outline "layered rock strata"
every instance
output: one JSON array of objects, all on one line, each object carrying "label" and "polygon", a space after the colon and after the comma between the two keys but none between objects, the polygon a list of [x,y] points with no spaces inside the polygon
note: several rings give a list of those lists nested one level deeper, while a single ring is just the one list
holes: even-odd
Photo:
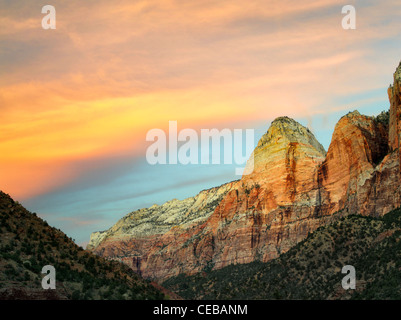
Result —
[{"label": "layered rock strata", "polygon": [[88,248],[103,256],[123,261],[145,277],[160,280],[182,273],[195,273],[204,270],[221,268],[230,264],[251,262],[255,260],[267,261],[278,256],[289,249],[319,227],[347,214],[356,214],[380,216],[401,205],[400,186],[400,151],[399,147],[401,114],[401,63],[394,74],[394,84],[388,90],[390,105],[389,117],[385,112],[377,117],[364,116],[355,111],[341,118],[335,128],[327,154],[309,130],[290,118],[280,117],[273,121],[268,131],[260,140],[253,154],[255,170],[238,181],[203,191],[195,197],[180,201],[173,200],[162,205],[136,211],[128,215],[107,231],[93,234]]}]

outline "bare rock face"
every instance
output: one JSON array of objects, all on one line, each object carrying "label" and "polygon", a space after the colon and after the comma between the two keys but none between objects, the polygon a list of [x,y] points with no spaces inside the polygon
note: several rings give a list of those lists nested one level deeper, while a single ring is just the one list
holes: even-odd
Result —
[{"label": "bare rock face", "polygon": [[388,139],[388,124],[379,122],[374,118],[361,115],[356,110],[341,118],[335,128],[330,146],[325,160],[319,168],[319,185],[321,205],[319,209],[322,214],[332,214],[338,211],[350,208],[352,212],[357,212],[361,213],[370,212],[369,202],[362,203],[361,196],[358,191],[366,187],[367,180],[371,180],[377,166],[383,159],[388,151],[388,146],[386,142]]},{"label": "bare rock face", "polygon": [[273,121],[268,131],[260,140],[254,152],[254,169],[253,173],[242,178],[238,189],[229,192],[209,219],[205,229],[209,230],[209,237],[214,238],[213,264],[215,268],[220,268],[233,263],[246,263],[258,259],[264,261],[274,258],[294,245],[306,236],[311,228],[319,225],[317,221],[307,219],[313,217],[317,203],[318,190],[317,186],[318,178],[318,167],[324,161],[326,152],[310,131],[295,121],[286,117],[280,117]]},{"label": "bare rock face", "polygon": [[389,145],[392,150],[399,149],[400,133],[401,127],[401,61],[394,75],[394,84],[388,88],[388,94],[390,102],[390,119],[389,140]]},{"label": "bare rock face", "polygon": [[158,256],[165,251],[164,249],[173,242],[176,237],[186,232],[205,222],[212,213],[217,205],[228,191],[237,188],[238,180],[221,186],[201,191],[197,196],[181,200],[175,199],[167,202],[160,206],[154,204],[152,207],[138,210],[127,215],[121,219],[107,231],[92,233],[87,249],[93,251],[102,256],[123,261],[139,273],[143,273],[147,276],[152,277],[149,271],[151,267],[147,265],[148,257],[154,253]]},{"label": "bare rock face", "polygon": [[390,103],[390,115],[389,142],[389,146],[391,151],[398,150],[399,161],[401,166],[401,150],[400,146],[401,132],[401,61],[393,76],[394,77],[394,81],[393,85],[389,87],[388,92],[389,99]]},{"label": "bare rock face", "polygon": [[[162,279],[184,272],[189,273],[198,272],[207,268],[219,268],[234,263],[246,263],[258,259],[265,261],[278,256],[282,252],[286,251],[323,223],[321,218],[314,219],[318,195],[318,166],[325,160],[325,151],[309,130],[293,120],[282,116],[274,121],[268,131],[260,140],[254,152],[254,172],[237,182],[203,192],[195,198],[190,198],[182,201],[174,200],[159,207],[139,210],[126,216],[106,232],[93,234],[88,248],[104,256],[121,260],[146,277]],[[214,205],[213,210],[198,211],[205,206],[205,199]],[[191,220],[189,212],[196,212],[200,218]],[[211,200],[210,195],[214,193],[220,195]]]},{"label": "bare rock face", "polygon": [[196,197],[181,200],[172,200],[162,205],[136,211],[128,215],[107,231],[93,234],[88,248],[103,256],[123,261],[145,277],[160,280],[182,273],[191,274],[205,270],[221,268],[230,264],[251,262],[255,260],[268,261],[287,251],[319,227],[347,214],[382,215],[401,205],[400,182],[400,152],[398,146],[400,136],[401,90],[401,63],[394,75],[394,84],[389,90],[390,107],[389,118],[385,112],[376,118],[362,115],[355,111],[341,118],[337,124],[327,153],[309,130],[288,117],[280,117],[273,121],[268,131],[260,140],[253,153],[254,169],[251,174],[243,176],[241,180],[200,192]]},{"label": "bare rock face", "polygon": [[264,204],[264,211],[268,211],[277,207],[277,205],[291,205],[295,203],[309,205],[309,199],[305,197],[303,193],[310,190],[315,183],[316,171],[317,166],[325,159],[326,152],[310,131],[295,121],[287,117],[280,117],[273,121],[268,131],[260,140],[254,151],[254,170],[252,174],[243,177],[242,182],[246,192],[256,186],[260,188],[275,201]]}]

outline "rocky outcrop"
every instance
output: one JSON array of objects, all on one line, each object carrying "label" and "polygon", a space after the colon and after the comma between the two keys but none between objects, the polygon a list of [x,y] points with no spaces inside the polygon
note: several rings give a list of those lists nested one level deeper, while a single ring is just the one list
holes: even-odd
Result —
[{"label": "rocky outcrop", "polygon": [[155,205],[149,208],[142,209],[132,212],[121,219],[107,231],[92,233],[87,249],[95,251],[99,255],[119,260],[127,264],[139,273],[143,273],[150,277],[148,262],[148,257],[154,253],[161,253],[174,239],[201,224],[205,222],[225,195],[231,190],[235,189],[238,185],[238,181],[234,181],[221,186],[201,191],[197,196],[181,200],[174,199],[165,203],[161,206]]},{"label": "rocky outcrop", "polygon": [[[374,118],[361,115],[356,110],[341,118],[335,128],[330,146],[325,160],[319,168],[319,181],[320,198],[321,204],[319,208],[319,213],[332,214],[341,210],[363,214],[376,214],[376,209],[378,210],[377,214],[382,214],[388,212],[386,209],[376,208],[374,200],[378,197],[371,194],[372,183],[376,174],[375,168],[379,165],[388,152],[388,125]],[[369,200],[364,199],[369,196]]]},{"label": "rocky outcrop", "polygon": [[389,145],[392,150],[398,149],[399,145],[401,125],[401,62],[393,76],[394,77],[394,81],[393,85],[389,87],[388,92],[389,99],[390,103],[390,117],[389,140]]},{"label": "rocky outcrop", "polygon": [[[390,117],[389,140],[389,144],[390,150],[398,150],[399,162],[401,166],[401,150],[400,146],[401,132],[401,61],[393,76],[394,80],[393,85],[389,87],[388,92],[389,99],[390,103]],[[401,173],[401,167],[400,170]]]},{"label": "rocky outcrop", "polygon": [[273,121],[268,131],[260,140],[253,153],[254,169],[251,174],[243,176],[241,180],[202,192],[195,197],[180,201],[173,200],[163,205],[139,210],[126,216],[106,232],[93,234],[88,248],[103,256],[123,261],[145,277],[161,280],[182,273],[194,273],[204,270],[221,268],[229,264],[246,263],[256,260],[267,261],[288,250],[319,227],[347,214],[382,215],[400,206],[400,155],[398,145],[400,122],[400,65],[394,75],[394,85],[389,89],[390,107],[389,117],[386,112],[377,117],[364,116],[355,111],[341,118],[337,124],[327,153],[309,130],[288,117],[280,117]]},{"label": "rocky outcrop", "polygon": [[295,121],[286,117],[280,117],[273,121],[268,131],[260,140],[254,151],[254,170],[252,174],[243,177],[239,188],[228,193],[208,221],[205,227],[214,244],[213,253],[214,268],[220,268],[233,263],[246,263],[258,259],[264,261],[277,257],[280,253],[285,251],[305,237],[314,225],[319,226],[318,222],[308,218],[313,217],[317,203],[318,195],[317,181],[318,177],[318,167],[324,161],[326,152],[310,131]]}]

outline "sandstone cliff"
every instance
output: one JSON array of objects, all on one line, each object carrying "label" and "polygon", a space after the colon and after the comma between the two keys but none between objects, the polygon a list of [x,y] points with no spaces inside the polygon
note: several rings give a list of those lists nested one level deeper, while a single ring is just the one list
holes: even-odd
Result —
[{"label": "sandstone cliff", "polygon": [[108,230],[101,232],[96,232],[92,233],[87,249],[95,251],[99,255],[123,261],[139,273],[143,272],[147,276],[152,277],[147,262],[149,256],[153,253],[161,255],[165,254],[166,248],[176,238],[199,225],[205,222],[228,191],[235,189],[238,185],[238,181],[234,181],[221,186],[201,191],[197,196],[181,200],[175,199],[167,202],[160,206],[154,204],[152,207],[138,210],[131,213],[122,218],[113,226]]},{"label": "sandstone cliff", "polygon": [[278,256],[289,249],[319,227],[350,213],[380,216],[400,206],[400,155],[398,146],[400,127],[400,97],[401,63],[394,75],[394,85],[389,88],[390,109],[389,121],[384,113],[376,118],[362,115],[355,111],[341,118],[337,124],[327,153],[309,130],[292,119],[281,117],[273,121],[268,131],[260,140],[254,151],[254,172],[238,181],[202,192],[195,197],[181,201],[173,200],[163,205],[139,210],[126,216],[106,232],[93,234],[88,248],[100,255],[123,261],[146,277],[160,280],[182,273],[195,273],[203,270],[220,268],[229,264],[244,263],[256,260],[267,261]]},{"label": "sandstone cliff", "polygon": [[399,155],[401,158],[401,150],[399,147],[401,136],[401,61],[393,76],[394,77],[394,81],[393,85],[389,87],[388,92],[390,103],[390,117],[389,140],[389,146],[391,150],[398,150]]}]

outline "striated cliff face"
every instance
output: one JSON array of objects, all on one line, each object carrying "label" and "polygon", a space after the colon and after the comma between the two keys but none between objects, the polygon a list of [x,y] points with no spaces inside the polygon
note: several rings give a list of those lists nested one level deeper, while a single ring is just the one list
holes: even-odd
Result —
[{"label": "striated cliff face", "polygon": [[340,210],[343,210],[363,214],[381,214],[388,213],[388,209],[381,207],[376,208],[375,203],[378,198],[375,187],[375,177],[380,174],[380,169],[385,165],[378,166],[382,161],[388,152],[388,126],[386,122],[381,122],[374,118],[361,115],[356,110],[341,118],[335,128],[330,146],[325,160],[318,169],[319,195],[321,204],[318,209],[320,213],[327,214],[332,214]]},{"label": "striated cliff face", "polygon": [[390,104],[390,117],[389,140],[389,144],[390,150],[394,150],[398,149],[399,157],[401,157],[401,149],[399,148],[401,136],[401,61],[393,76],[394,80],[393,86],[389,86],[388,93]]},{"label": "striated cliff face", "polygon": [[341,216],[352,213],[380,216],[401,205],[400,185],[400,152],[398,147],[401,109],[400,97],[401,63],[394,75],[394,84],[389,90],[390,107],[389,118],[385,113],[376,118],[362,115],[355,111],[341,118],[335,128],[330,146],[327,153],[309,130],[288,117],[280,117],[273,121],[268,131],[260,140],[254,151],[254,171],[240,180],[215,188],[203,191],[195,197],[180,201],[172,200],[162,205],[136,211],[128,215],[107,231],[92,234],[88,248],[100,255],[123,261],[145,277],[162,280],[180,273],[195,273],[203,270],[220,268],[230,264],[251,262],[255,260],[267,261],[278,256],[289,249],[319,227],[335,220]]},{"label": "striated cliff face", "polygon": [[389,145],[392,150],[396,150],[399,146],[400,130],[401,112],[400,108],[401,102],[401,62],[394,74],[394,84],[388,88],[388,94],[390,102],[390,120],[389,141]]},{"label": "striated cliff face", "polygon": [[318,167],[324,161],[326,152],[310,131],[295,121],[286,117],[280,117],[273,121],[268,131],[260,140],[254,151],[254,170],[252,174],[243,177],[238,189],[230,191],[220,203],[213,214],[208,220],[203,233],[214,242],[214,247],[208,250],[212,252],[214,268],[220,268],[233,263],[247,263],[257,259],[264,261],[274,258],[294,245],[306,236],[310,230],[320,224],[312,218],[317,205],[318,193],[317,183],[318,177]]},{"label": "striated cliff face", "polygon": [[213,212],[217,205],[229,191],[235,189],[238,185],[238,181],[234,181],[221,186],[201,191],[197,196],[181,200],[175,199],[167,202],[160,206],[154,204],[152,207],[138,210],[131,213],[119,220],[116,224],[106,231],[92,233],[87,249],[93,251],[102,256],[113,258],[124,262],[130,266],[139,273],[143,272],[147,277],[152,277],[147,261],[152,254],[166,254],[166,248],[175,238],[183,235],[188,231],[205,222]]}]

